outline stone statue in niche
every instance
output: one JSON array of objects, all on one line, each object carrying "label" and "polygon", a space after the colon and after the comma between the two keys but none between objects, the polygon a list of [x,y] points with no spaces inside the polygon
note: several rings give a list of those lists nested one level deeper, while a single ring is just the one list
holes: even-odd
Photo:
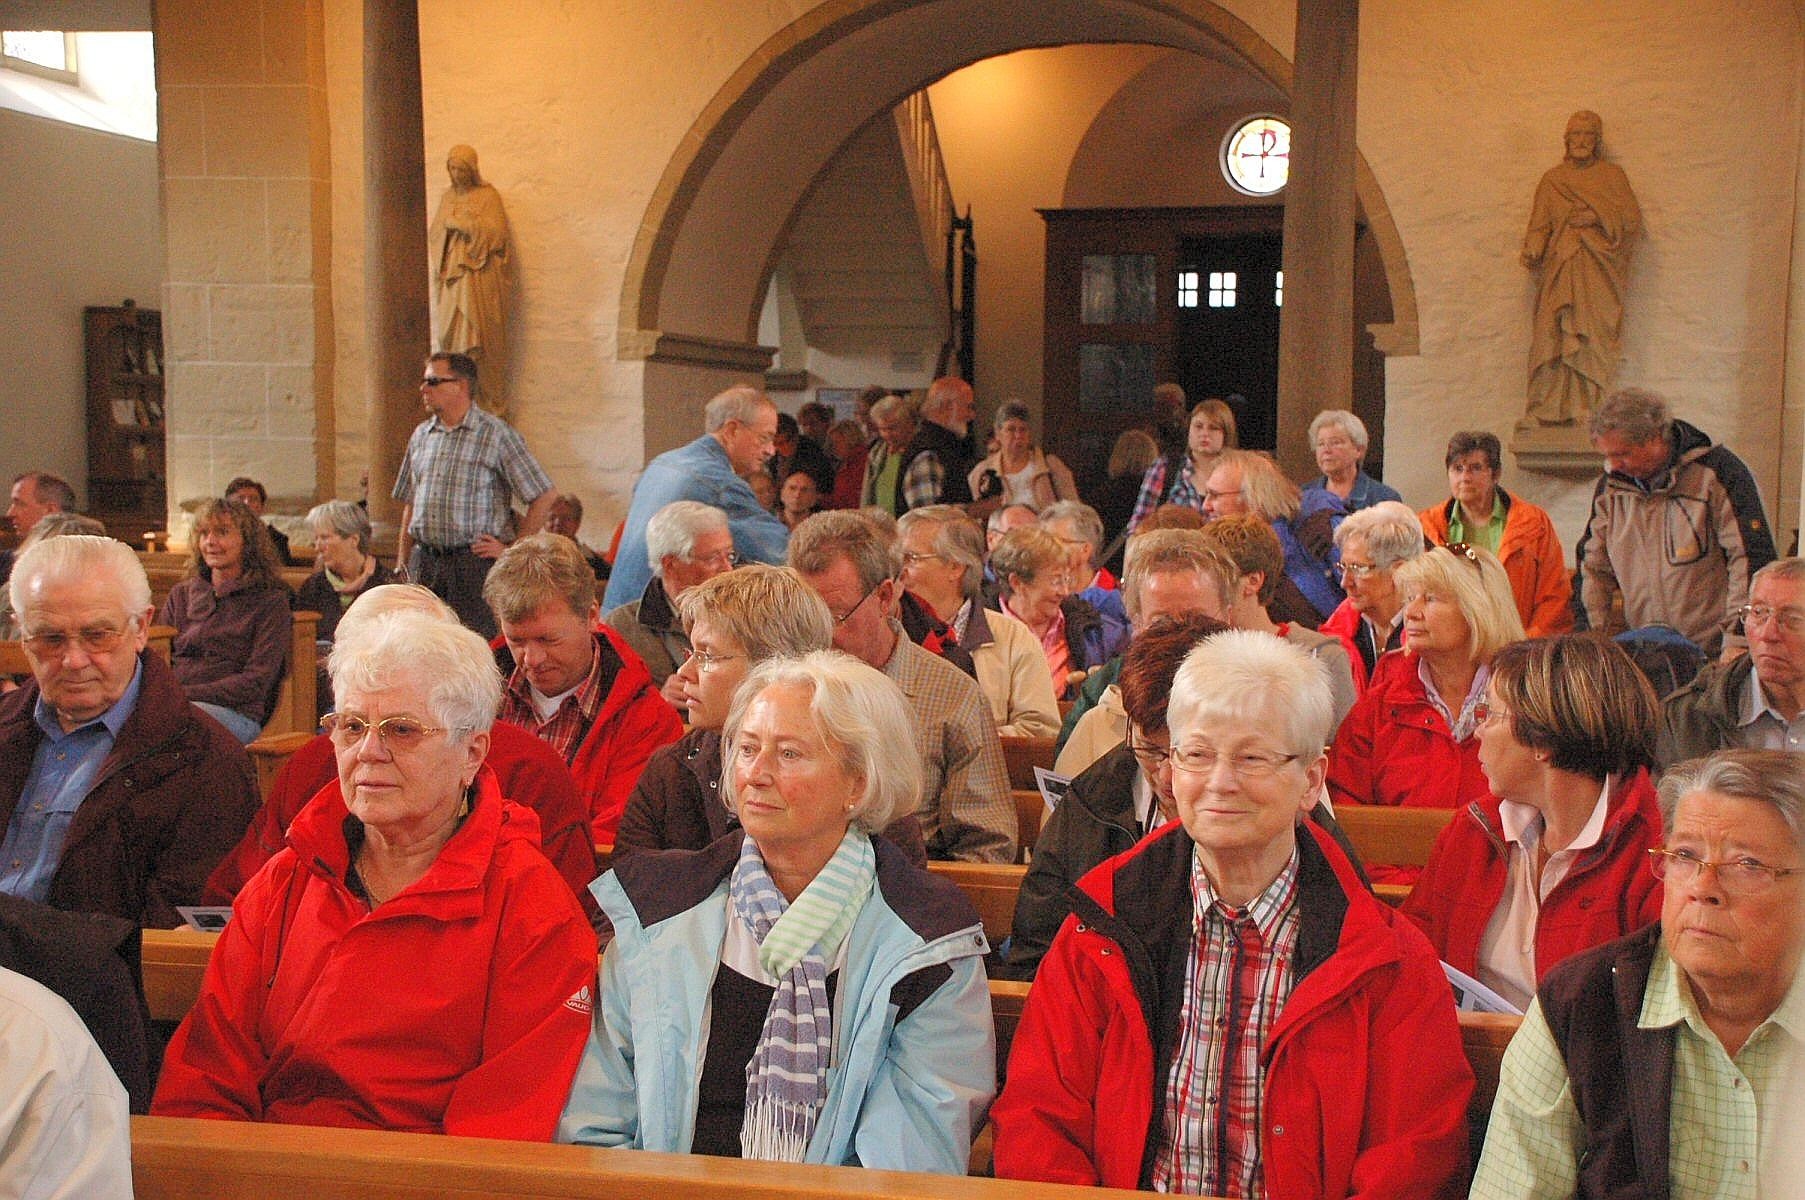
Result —
[{"label": "stone statue in niche", "polygon": [[1582,111],[1572,114],[1565,131],[1566,158],[1544,174],[1538,186],[1521,253],[1523,266],[1542,270],[1533,319],[1525,427],[1583,427],[1592,409],[1608,390],[1620,358],[1624,296],[1631,254],[1642,225],[1640,209],[1623,169],[1601,160],[1602,123],[1597,113]]},{"label": "stone statue in niche", "polygon": [[446,165],[452,186],[442,196],[428,233],[433,275],[433,350],[467,354],[479,364],[482,404],[496,415],[506,417],[505,374],[507,351],[505,297],[510,249],[509,226],[499,191],[480,179],[476,150],[461,144],[450,149]]}]

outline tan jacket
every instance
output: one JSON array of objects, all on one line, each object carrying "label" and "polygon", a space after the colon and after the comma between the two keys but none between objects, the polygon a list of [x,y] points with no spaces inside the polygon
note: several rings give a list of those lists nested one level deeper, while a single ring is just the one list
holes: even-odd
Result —
[{"label": "tan jacket", "polygon": [[[1047,454],[1037,447],[1031,454],[1031,462],[1037,467],[1032,477],[1033,506],[1038,511],[1059,500],[1074,500],[1079,498],[1073,474],[1057,455]],[[967,479],[973,496],[978,496],[981,476],[987,471],[996,471],[999,475],[1003,475],[1000,452],[984,459],[973,468]]]}]

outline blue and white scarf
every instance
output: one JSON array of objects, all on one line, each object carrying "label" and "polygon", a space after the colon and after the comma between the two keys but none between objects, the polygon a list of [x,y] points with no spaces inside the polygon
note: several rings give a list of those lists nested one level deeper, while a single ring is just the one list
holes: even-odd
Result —
[{"label": "blue and white scarf", "polygon": [[755,840],[746,837],[730,882],[729,898],[732,911],[758,941],[760,964],[779,980],[748,1070],[748,1081],[740,1141],[744,1158],[776,1161],[803,1162],[826,1096],[832,1041],[832,1012],[826,989],[827,965],[835,956],[875,883],[875,854],[866,834],[850,826],[835,854],[792,904],[786,901],[770,877]]}]

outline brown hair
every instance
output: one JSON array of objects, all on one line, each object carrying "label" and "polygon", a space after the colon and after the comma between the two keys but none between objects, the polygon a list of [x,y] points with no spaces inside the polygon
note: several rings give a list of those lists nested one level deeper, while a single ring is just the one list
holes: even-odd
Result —
[{"label": "brown hair", "polygon": [[237,500],[208,499],[196,510],[192,525],[193,548],[189,575],[211,581],[211,571],[202,558],[200,546],[202,530],[209,525],[220,523],[236,526],[241,535],[243,546],[241,572],[248,585],[264,584],[288,592],[292,591],[281,575],[281,566],[273,543],[264,524],[249,507]]},{"label": "brown hair", "polygon": [[1552,767],[1600,780],[1654,766],[1659,703],[1651,685],[1623,648],[1597,633],[1575,633],[1514,643],[1501,649],[1493,659],[1490,685],[1496,698],[1510,711],[1510,733],[1521,745],[1549,752]]},{"label": "brown hair", "polygon": [[496,561],[483,582],[482,595],[498,621],[513,623],[528,619],[553,597],[560,599],[577,616],[586,618],[596,603],[594,572],[585,555],[572,539],[556,534],[540,532],[515,541]]},{"label": "brown hair", "polygon": [[[1258,572],[1264,576],[1256,599],[1263,608],[1271,603],[1283,576],[1284,554],[1282,545],[1270,524],[1251,514],[1237,514],[1207,523],[1200,531],[1207,545],[1230,558],[1242,577]],[[1225,602],[1232,603],[1232,597],[1224,597]]]}]

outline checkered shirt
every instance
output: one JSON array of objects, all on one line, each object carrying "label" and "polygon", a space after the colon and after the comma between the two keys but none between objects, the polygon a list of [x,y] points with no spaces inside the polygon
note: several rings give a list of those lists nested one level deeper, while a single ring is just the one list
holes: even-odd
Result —
[{"label": "checkered shirt", "polygon": [[1163,503],[1179,504],[1202,512],[1205,498],[1193,478],[1194,465],[1187,455],[1169,497],[1163,497],[1170,460],[1164,456],[1158,459],[1147,469],[1128,527],[1132,531],[1150,514]]},{"label": "checkered shirt", "polygon": [[565,697],[550,720],[541,723],[531,696],[531,685],[526,676],[524,667],[516,666],[508,681],[497,718],[524,729],[549,744],[567,765],[574,761],[584,732],[593,726],[603,700],[602,676],[603,656],[595,652],[590,672],[574,691]]},{"label": "checkered shirt", "polygon": [[1299,855],[1296,849],[1274,882],[1242,909],[1221,902],[1196,858],[1192,867],[1193,927],[1177,1046],[1163,1093],[1163,1107],[1151,1183],[1156,1191],[1224,1197],[1263,1197],[1265,1193],[1259,1143],[1265,1086],[1260,1056],[1295,980],[1293,960],[1299,926],[1298,895]]},{"label": "checkered shirt", "polygon": [[507,541],[513,534],[510,500],[516,496],[528,504],[552,488],[551,480],[529,452],[521,435],[499,418],[473,405],[458,427],[447,426],[435,415],[415,427],[397,475],[392,498],[414,507],[408,533],[416,542],[442,549],[463,548],[485,533]]},{"label": "checkered shirt", "polygon": [[[1799,1056],[1805,1025],[1805,976],[1797,977],[1782,1003],[1732,1058],[1702,1018],[1690,988],[1664,946],[1656,950],[1638,1019],[1640,1029],[1676,1027],[1667,1194],[1674,1200],[1754,1200],[1761,1190],[1776,1191],[1783,1180],[1758,1178],[1783,1138],[1797,1138],[1798,1113],[1788,1107],[1787,1060]],[[1532,1004],[1505,1054],[1484,1150],[1470,1195],[1482,1200],[1573,1196],[1585,1138],[1563,1057],[1537,1002]]]}]

